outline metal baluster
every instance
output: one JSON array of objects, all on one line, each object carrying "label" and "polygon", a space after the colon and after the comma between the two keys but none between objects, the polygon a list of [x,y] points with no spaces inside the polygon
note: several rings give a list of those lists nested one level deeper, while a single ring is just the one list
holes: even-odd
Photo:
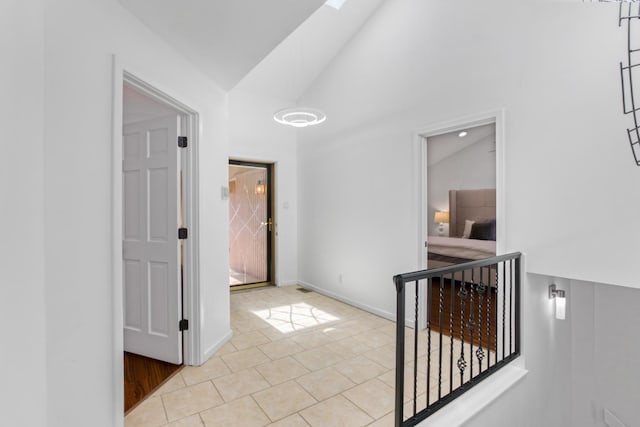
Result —
[{"label": "metal baluster", "polygon": [[[487,325],[487,370],[490,366],[490,358],[492,346],[491,345],[491,304],[492,306],[491,299],[492,287],[491,280],[491,276],[489,276],[489,282],[490,282],[487,293],[487,305],[486,309],[487,313],[486,317]],[[495,276],[497,281],[497,277],[498,266],[499,265],[495,264],[495,272],[496,270]],[[490,268],[489,274],[491,274],[491,265]],[[496,281],[496,286],[498,285]]]},{"label": "metal baluster", "polygon": [[[427,372],[426,377],[427,385],[426,404],[426,408],[430,407],[429,406],[430,373],[431,369],[431,323],[432,309],[431,311],[432,303],[432,280],[433,279],[429,278],[429,285],[427,290],[428,298],[427,307],[429,308],[429,312],[427,316]],[[417,359],[415,363],[417,366]]]},{"label": "metal baluster", "polygon": [[[419,282],[417,279],[415,282],[415,290],[414,333],[414,361],[413,384],[413,411],[415,416],[417,409],[417,383],[418,347],[419,313]],[[429,288],[431,285],[432,279],[430,277],[428,281]],[[404,374],[404,366],[403,368],[403,376]]]},{"label": "metal baluster", "polygon": [[510,268],[511,266],[510,275],[509,290],[510,288],[509,297],[509,355],[513,354],[512,347],[512,339],[513,331],[512,318],[513,314],[512,309],[512,295],[513,289],[514,267],[513,260],[510,260]]},{"label": "metal baluster", "polygon": [[515,321],[516,325],[515,334],[515,350],[517,354],[520,354],[520,297],[521,263],[521,257],[516,258],[515,273],[516,280],[515,285]]},{"label": "metal baluster", "polygon": [[450,360],[449,362],[450,376],[450,394],[453,390],[453,367],[454,339],[454,315],[455,295],[456,293],[455,288],[455,284],[454,273],[451,273],[450,286],[450,322],[449,326],[450,330],[450,352],[449,356]]},{"label": "metal baluster", "polygon": [[483,336],[482,318],[483,310],[483,305],[484,293],[486,292],[486,288],[483,271],[485,270],[481,267],[480,270],[480,283],[478,288],[479,296],[478,319],[478,323],[479,341],[478,348],[476,351],[476,356],[478,360],[479,364],[479,373],[482,373],[482,360],[484,359],[483,342],[482,340]]},{"label": "metal baluster", "polygon": [[502,361],[505,357],[505,324],[506,302],[506,282],[507,278],[506,271],[506,262],[503,262],[503,272],[502,295]]},{"label": "metal baluster", "polygon": [[[444,298],[443,294],[444,290],[444,277],[440,274],[439,281],[440,286],[439,293],[439,347],[438,352],[439,352],[438,375],[438,401],[441,397],[442,379],[442,354],[443,332],[443,314],[444,304],[443,302]],[[427,390],[428,395],[431,390]]]},{"label": "metal baluster", "polygon": [[469,344],[469,355],[470,379],[474,378],[473,377],[473,338],[476,327],[475,320],[474,292],[475,281],[474,274],[476,269],[471,269],[470,297],[469,322],[468,328],[470,333]]},{"label": "metal baluster", "polygon": [[457,366],[460,372],[460,381],[462,386],[464,379],[464,371],[466,367],[466,362],[464,356],[464,345],[465,323],[465,312],[466,298],[467,294],[465,280],[465,272],[463,269],[462,274],[462,279],[461,288],[459,293],[461,310],[460,316],[461,324],[461,350],[460,357],[457,362]]},{"label": "metal baluster", "polygon": [[394,278],[397,293],[396,322],[396,376],[395,387],[396,391],[395,400],[395,426],[400,427],[403,422],[404,384],[404,372],[403,368],[404,364],[405,340],[404,330],[405,324],[405,285],[404,281],[399,275]]}]

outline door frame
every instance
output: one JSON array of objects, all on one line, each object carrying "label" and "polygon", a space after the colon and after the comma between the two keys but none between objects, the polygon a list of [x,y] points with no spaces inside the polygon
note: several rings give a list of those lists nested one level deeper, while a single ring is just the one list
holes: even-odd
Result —
[{"label": "door frame", "polygon": [[199,133],[200,125],[198,112],[150,83],[143,77],[144,73],[138,73],[123,64],[118,56],[113,55],[113,120],[111,153],[112,157],[111,203],[112,207],[112,256],[113,312],[113,386],[114,425],[120,427],[124,425],[124,367],[123,360],[124,344],[123,263],[122,258],[123,250],[122,235],[123,213],[122,169],[123,155],[123,89],[125,82],[139,90],[151,98],[168,105],[177,110],[182,117],[182,129],[188,137],[188,146],[181,154],[181,166],[183,173],[183,190],[184,226],[189,229],[189,236],[184,245],[184,279],[182,305],[182,317],[189,320],[189,329],[183,332],[183,365],[196,365],[200,363],[201,345],[199,266],[199,190],[198,169]]},{"label": "door frame", "polygon": [[250,284],[229,286],[230,290],[240,290],[266,286],[273,285],[277,286],[276,277],[276,237],[277,223],[275,214],[276,210],[275,207],[276,205],[275,200],[276,196],[275,189],[275,162],[255,160],[246,160],[233,157],[229,157],[228,166],[234,165],[245,166],[264,167],[267,172],[267,217],[272,219],[272,229],[267,235],[268,263],[267,268],[269,281]]},{"label": "door frame", "polygon": [[[417,243],[418,265],[420,269],[427,269],[425,243],[427,232],[427,205],[428,201],[427,188],[427,167],[428,163],[427,154],[427,138],[442,134],[493,123],[495,124],[496,142],[496,253],[502,253],[506,248],[506,223],[505,219],[506,205],[506,188],[504,179],[506,170],[504,138],[505,134],[504,121],[505,113],[504,109],[498,109],[462,117],[447,121],[431,124],[414,130],[414,151],[417,164],[415,177],[418,206]],[[418,327],[422,329],[426,328],[426,311],[421,309],[418,321]],[[426,305],[426,294],[425,287],[421,286],[419,293],[419,307]],[[413,317],[411,312],[407,317]]]}]

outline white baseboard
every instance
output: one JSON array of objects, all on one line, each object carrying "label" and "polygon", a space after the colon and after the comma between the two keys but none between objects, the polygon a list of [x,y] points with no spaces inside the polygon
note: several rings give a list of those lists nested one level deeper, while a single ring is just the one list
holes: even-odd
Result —
[{"label": "white baseboard", "polygon": [[233,331],[229,330],[225,336],[217,342],[205,350],[204,357],[202,363],[205,363],[207,361],[219,350],[228,342],[230,341],[233,335]]},{"label": "white baseboard", "polygon": [[[395,313],[391,313],[356,301],[344,296],[324,289],[303,281],[298,281],[298,284],[303,287],[310,289],[318,293],[348,304],[368,312],[379,316],[395,322],[396,318]],[[408,322],[406,326],[410,326]],[[411,326],[414,324],[411,322]]]},{"label": "white baseboard", "polygon": [[287,281],[279,282],[277,285],[277,287],[293,286],[298,285],[298,281],[294,281],[296,280],[292,281]]}]

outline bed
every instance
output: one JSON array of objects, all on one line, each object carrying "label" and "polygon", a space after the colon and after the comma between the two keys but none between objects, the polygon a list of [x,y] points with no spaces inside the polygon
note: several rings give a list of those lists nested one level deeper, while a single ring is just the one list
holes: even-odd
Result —
[{"label": "bed", "polygon": [[[427,297],[429,323],[429,327],[446,335],[451,335],[451,330],[458,331],[453,333],[456,338],[461,339],[463,330],[465,341],[473,340],[476,344],[481,341],[495,352],[497,343],[490,343],[489,333],[482,339],[482,335],[473,337],[473,327],[468,325],[476,318],[478,330],[489,331],[496,335],[496,316],[483,315],[483,313],[497,313],[498,278],[499,273],[494,266],[472,269],[444,275],[440,278],[433,278],[431,282],[431,298]],[[471,190],[449,190],[449,236],[427,236],[428,268],[432,269],[495,256],[496,252],[495,230],[496,204],[496,189],[475,189]],[[484,310],[475,307],[472,315],[469,309],[473,304],[473,294],[478,295],[481,284],[488,285]],[[479,224],[490,224],[479,228],[492,229],[492,236],[479,235],[482,239],[469,238],[477,235],[471,233],[469,221]],[[466,313],[470,313],[469,323],[462,323],[458,316],[450,317],[446,314],[444,318],[437,313]],[[471,290],[471,303],[460,297],[467,290]]]},{"label": "bed", "polygon": [[427,236],[428,268],[436,268],[464,262],[492,257],[496,255],[495,228],[496,204],[496,189],[473,189],[469,190],[449,190],[449,236]]}]

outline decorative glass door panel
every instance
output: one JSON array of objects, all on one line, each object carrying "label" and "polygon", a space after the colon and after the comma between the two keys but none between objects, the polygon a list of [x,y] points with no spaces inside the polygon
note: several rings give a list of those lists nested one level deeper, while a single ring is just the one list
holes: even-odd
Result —
[{"label": "decorative glass door panel", "polygon": [[271,245],[273,226],[271,211],[271,165],[230,160],[229,173],[229,248],[230,252],[229,256],[230,264],[229,275],[231,287],[245,287],[249,285],[266,285],[271,284]]}]

